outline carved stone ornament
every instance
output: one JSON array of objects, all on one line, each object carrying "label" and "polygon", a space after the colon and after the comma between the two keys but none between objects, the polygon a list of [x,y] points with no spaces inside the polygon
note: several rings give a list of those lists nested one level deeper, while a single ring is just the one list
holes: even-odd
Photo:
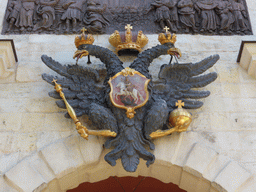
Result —
[{"label": "carved stone ornament", "polygon": [[116,30],[121,31],[128,22],[133,26],[135,31],[139,31],[142,27],[145,34],[150,34],[157,33],[163,31],[164,26],[168,26],[171,32],[176,33],[208,34],[213,35],[251,35],[252,31],[246,3],[246,0],[136,0],[138,1],[130,0],[9,0],[6,10],[2,34],[32,34],[36,33],[53,34],[64,34],[77,33],[84,26],[91,34],[100,34],[104,33],[111,34]]},{"label": "carved stone ornament", "polygon": [[[153,139],[165,136],[175,132],[181,132],[186,131],[191,122],[191,114],[185,110],[199,108],[203,105],[202,101],[194,100],[209,96],[211,92],[207,91],[192,90],[198,88],[203,87],[214,81],[217,77],[216,72],[200,75],[215,64],[220,57],[217,55],[211,56],[197,63],[186,63],[182,64],[174,63],[165,64],[160,67],[158,82],[152,82],[152,77],[148,69],[152,61],[162,55],[170,54],[171,57],[181,56],[180,49],[173,47],[176,40],[176,35],[168,32],[159,34],[159,40],[163,43],[139,53],[137,58],[126,68],[115,53],[106,48],[91,44],[91,38],[88,34],[87,39],[81,38],[76,38],[76,45],[79,44],[78,50],[88,52],[89,55],[97,57],[105,64],[106,69],[97,69],[75,65],[62,65],[46,55],[42,55],[42,61],[50,68],[60,75],[58,78],[48,74],[42,74],[43,79],[49,83],[55,86],[56,91],[49,92],[49,96],[59,100],[55,103],[61,108],[67,109],[66,118],[72,118],[76,126],[78,132],[84,139],[90,139],[89,135],[95,135],[109,137],[104,146],[113,150],[105,156],[105,160],[111,165],[115,167],[117,159],[121,159],[124,169],[129,172],[135,172],[141,158],[147,161],[147,166],[154,164],[155,157],[148,149],[154,150],[154,146]],[[96,130],[89,129],[80,122],[78,117],[86,115],[91,123],[96,127]]]}]

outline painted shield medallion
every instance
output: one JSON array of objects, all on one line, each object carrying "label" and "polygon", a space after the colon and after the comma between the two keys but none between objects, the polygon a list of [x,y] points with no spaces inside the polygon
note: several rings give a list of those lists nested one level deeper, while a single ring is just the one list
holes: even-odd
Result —
[{"label": "painted shield medallion", "polygon": [[143,75],[137,71],[133,69],[129,68],[125,68],[125,69],[115,75],[114,77],[110,78],[109,83],[111,87],[110,98],[113,105],[119,108],[127,109],[126,113],[128,118],[133,118],[135,113],[135,109],[144,106],[148,100],[149,94],[147,88],[150,79],[148,79]]}]

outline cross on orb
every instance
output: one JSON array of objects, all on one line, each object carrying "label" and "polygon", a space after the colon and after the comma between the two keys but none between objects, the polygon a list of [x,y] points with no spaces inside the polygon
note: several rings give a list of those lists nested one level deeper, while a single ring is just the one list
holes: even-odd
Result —
[{"label": "cross on orb", "polygon": [[134,28],[129,24],[128,23],[125,27],[125,30],[126,28],[127,32],[130,32],[131,28],[132,29]]},{"label": "cross on orb", "polygon": [[88,30],[83,27],[81,30],[81,32],[85,34],[85,32]]},{"label": "cross on orb", "polygon": [[166,25],[164,29],[166,32],[167,33],[170,28],[169,29]]},{"label": "cross on orb", "polygon": [[176,102],[176,106],[178,106],[178,108],[182,108],[183,105],[184,107],[184,102],[181,101],[183,100],[178,100],[178,102]]}]

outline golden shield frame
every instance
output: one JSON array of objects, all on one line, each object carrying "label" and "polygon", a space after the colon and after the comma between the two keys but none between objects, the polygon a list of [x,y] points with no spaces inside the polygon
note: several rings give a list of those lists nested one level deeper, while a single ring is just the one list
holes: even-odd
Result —
[{"label": "golden shield frame", "polygon": [[[145,105],[147,102],[149,98],[149,93],[147,88],[150,81],[150,79],[148,79],[143,75],[139,72],[135,70],[128,67],[119,72],[114,76],[110,78],[108,82],[111,88],[111,90],[109,94],[111,102],[115,107],[124,109],[126,110],[126,114],[129,119],[133,118],[135,114],[136,114],[135,109],[139,108]],[[144,87],[143,91],[145,92],[144,101],[134,106],[128,106],[122,105],[117,103],[113,97],[114,89],[117,87],[114,87],[113,82],[117,78],[121,76],[128,77],[128,76],[132,77],[136,76],[134,75],[137,75],[142,78],[145,79],[143,87]],[[139,81],[138,84],[140,83]]]}]

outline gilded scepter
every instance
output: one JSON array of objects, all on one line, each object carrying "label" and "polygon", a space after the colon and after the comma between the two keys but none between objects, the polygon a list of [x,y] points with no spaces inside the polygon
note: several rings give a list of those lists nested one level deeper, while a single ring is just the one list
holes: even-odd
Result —
[{"label": "gilded scepter", "polygon": [[58,84],[56,79],[53,79],[54,84],[55,82],[55,87],[54,87],[57,92],[58,92],[60,96],[63,100],[66,106],[67,110],[68,113],[73,120],[76,126],[76,128],[79,134],[84,138],[88,140],[88,130],[85,126],[84,127],[78,119],[74,110],[67,101],[63,92],[62,93],[62,88],[60,84]]},{"label": "gilded scepter", "polygon": [[71,106],[67,101],[63,92],[62,93],[62,88],[60,84],[58,84],[56,79],[53,79],[54,84],[55,82],[55,87],[54,87],[57,92],[58,92],[60,96],[63,100],[66,106],[67,110],[68,113],[73,120],[76,126],[76,128],[78,132],[83,138],[88,140],[88,136],[91,135],[95,135],[109,137],[116,137],[116,132],[113,132],[109,130],[89,130],[84,126],[81,123],[77,117],[75,112],[73,108]]}]

